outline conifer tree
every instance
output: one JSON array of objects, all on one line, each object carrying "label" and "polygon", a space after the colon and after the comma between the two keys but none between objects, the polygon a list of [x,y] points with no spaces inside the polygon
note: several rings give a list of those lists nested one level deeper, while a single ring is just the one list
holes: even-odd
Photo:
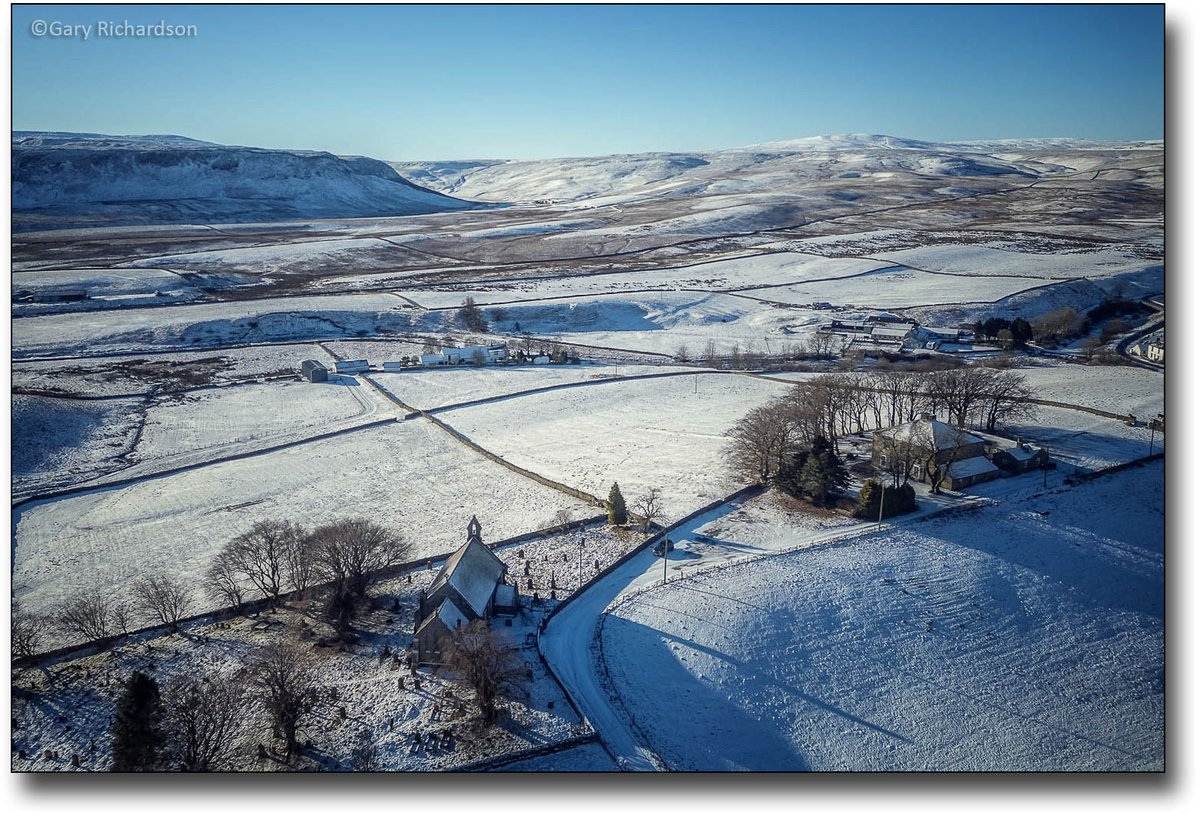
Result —
[{"label": "conifer tree", "polygon": [[126,683],[125,689],[118,703],[112,728],[113,746],[112,771],[146,771],[155,769],[160,749],[163,743],[162,722],[162,708],[159,688],[156,679],[136,670]]},{"label": "conifer tree", "polygon": [[819,506],[825,506],[835,493],[845,489],[849,483],[849,476],[842,462],[826,439],[818,436],[814,439],[812,449],[800,473],[799,481],[805,493],[811,496],[813,503]]},{"label": "conifer tree", "polygon": [[614,482],[610,490],[607,503],[608,515],[608,523],[614,525],[623,525],[627,523],[628,517],[625,501],[617,483]]}]

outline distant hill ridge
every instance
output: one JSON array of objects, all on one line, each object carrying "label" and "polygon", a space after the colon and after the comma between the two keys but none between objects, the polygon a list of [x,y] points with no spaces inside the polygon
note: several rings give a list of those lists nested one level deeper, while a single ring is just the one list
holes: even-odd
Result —
[{"label": "distant hill ridge", "polygon": [[551,201],[560,203],[603,198],[608,202],[666,196],[795,191],[816,182],[894,177],[897,173],[928,177],[1012,177],[1017,180],[1088,168],[1099,154],[1118,151],[1162,151],[1162,141],[1110,142],[1063,138],[1018,139],[971,142],[938,143],[879,134],[844,134],[771,142],[709,152],[660,152],[515,161],[497,160],[426,162],[389,162],[403,176],[441,192],[480,201],[511,202]]},{"label": "distant hill ridge", "polygon": [[240,223],[257,221],[409,215],[464,209],[473,204],[412,184],[383,161],[364,157],[341,157],[325,152],[226,146],[174,135],[120,136],[50,132],[14,131],[12,146],[14,224],[17,229],[174,223]]}]

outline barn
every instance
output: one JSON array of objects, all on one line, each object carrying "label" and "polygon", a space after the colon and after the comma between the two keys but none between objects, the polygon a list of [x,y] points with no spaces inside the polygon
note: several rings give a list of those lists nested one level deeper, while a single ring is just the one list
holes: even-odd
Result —
[{"label": "barn", "polygon": [[309,382],[326,382],[328,379],[328,370],[323,364],[316,360],[308,359],[301,362],[301,371],[303,378]]}]

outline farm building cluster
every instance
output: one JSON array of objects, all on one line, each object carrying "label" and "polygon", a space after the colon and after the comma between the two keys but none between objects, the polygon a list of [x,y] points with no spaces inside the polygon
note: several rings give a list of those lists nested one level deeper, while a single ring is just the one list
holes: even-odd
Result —
[{"label": "farm building cluster", "polygon": [[[381,371],[394,372],[414,368],[425,368],[441,366],[469,365],[482,366],[510,362],[510,356],[506,344],[475,345],[459,348],[443,347],[439,351],[404,357],[394,361],[386,361],[381,364]],[[319,361],[310,359],[302,361],[300,368],[302,377],[309,382],[324,382],[328,380],[329,369]],[[338,360],[333,365],[333,374],[354,375],[371,371],[373,365],[366,359]],[[550,364],[549,355],[540,355],[531,359],[532,364]]]},{"label": "farm building cluster", "polygon": [[836,319],[819,327],[818,333],[843,337],[848,349],[888,351],[895,353],[923,350],[951,353],[960,353],[971,350],[975,339],[973,331],[966,329],[923,326],[916,321],[888,313],[881,313],[854,319]]}]

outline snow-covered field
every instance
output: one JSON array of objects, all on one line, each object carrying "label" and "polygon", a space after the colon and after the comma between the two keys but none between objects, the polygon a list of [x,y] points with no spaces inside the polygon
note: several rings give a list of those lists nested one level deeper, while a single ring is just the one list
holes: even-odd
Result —
[{"label": "snow-covered field", "polygon": [[1090,252],[1052,253],[1019,252],[985,244],[961,245],[949,244],[888,251],[879,255],[889,260],[925,270],[963,275],[1008,275],[1045,280],[1065,279],[1079,277],[1104,278],[1140,272],[1153,264],[1133,252],[1113,249]]},{"label": "snow-covered field", "polygon": [[367,335],[383,331],[409,329],[412,323],[400,300],[384,293],[181,305],[169,309],[143,308],[32,317],[14,322],[13,339],[14,354],[18,357],[40,354],[72,354],[104,352],[137,352],[145,350],[184,350],[189,346],[284,341],[304,341],[315,337]]},{"label": "snow-covered field", "polygon": [[[707,770],[1162,770],[1164,759],[1163,467],[1155,464],[1038,497],[707,571],[631,597],[617,604],[602,626],[604,660],[625,709],[649,744],[674,769]],[[732,546],[758,543],[765,527],[750,516],[726,520],[712,533]]]},{"label": "snow-covered field", "polygon": [[372,373],[370,378],[404,403],[420,409],[431,409],[465,402],[491,398],[539,388],[601,382],[612,378],[690,370],[682,367],[629,365],[613,366],[587,365],[496,366],[492,367],[449,367],[430,369],[414,369],[397,373]]},{"label": "snow-covered field", "polygon": [[51,490],[117,469],[121,466],[117,458],[128,453],[133,446],[139,421],[140,399],[92,401],[58,399],[15,394],[11,403],[13,426],[21,431],[13,435],[12,456],[12,488],[15,497],[43,490]]},{"label": "snow-covered field", "polygon": [[[30,612],[45,612],[75,591],[103,587],[120,599],[137,576],[162,572],[197,583],[220,548],[260,519],[288,519],[310,526],[345,517],[365,517],[401,532],[414,546],[414,557],[448,552],[461,543],[461,530],[472,514],[478,516],[490,541],[549,526],[561,510],[581,519],[597,511],[580,501],[517,475],[475,453],[426,421],[409,421],[379,427],[256,456],[193,469],[177,474],[26,505],[14,512],[14,597]],[[212,607],[197,591],[197,609]]]},{"label": "snow-covered field", "polygon": [[[1065,465],[1091,471],[1130,461],[1150,454],[1150,431],[1146,426],[1129,427],[1121,421],[1067,409],[1039,407],[1035,420],[1010,424],[1005,429],[1006,435],[1035,443],[1047,448],[1052,459]],[[1162,433],[1156,433],[1153,452],[1161,453],[1164,449],[1164,439]]]},{"label": "snow-covered field", "polygon": [[1083,406],[1123,415],[1131,413],[1143,421],[1164,411],[1165,397],[1164,375],[1160,372],[1129,366],[1087,366],[1046,361],[1037,365],[1021,366],[1020,371],[1037,398]]},{"label": "snow-covered field", "polygon": [[12,370],[14,388],[45,391],[89,397],[135,394],[147,395],[151,392],[170,391],[197,385],[222,384],[299,372],[301,361],[311,358],[329,364],[334,359],[316,343],[223,348],[216,350],[145,355],[138,354],[56,360],[14,362]]},{"label": "snow-covered field", "polygon": [[745,376],[701,373],[691,376],[599,384],[449,411],[440,418],[487,449],[540,474],[604,498],[613,482],[618,482],[627,501],[631,502],[654,487],[661,489],[667,515],[674,520],[737,488],[720,461],[725,431],[751,409],[785,392],[788,385]]},{"label": "snow-covered field", "polygon": [[836,306],[881,309],[894,309],[928,305],[996,301],[1043,284],[1039,280],[987,275],[966,276],[938,274],[910,269],[902,266],[889,266],[853,277],[752,290],[745,294],[773,301],[799,305],[817,302],[827,302]]},{"label": "snow-covered field", "polygon": [[220,452],[228,447],[247,442],[271,444],[346,427],[346,420],[371,417],[378,408],[368,389],[348,379],[346,384],[281,381],[264,384],[250,384],[195,392],[161,402],[148,412],[142,436],[133,457],[140,462],[168,459],[182,453]]}]

